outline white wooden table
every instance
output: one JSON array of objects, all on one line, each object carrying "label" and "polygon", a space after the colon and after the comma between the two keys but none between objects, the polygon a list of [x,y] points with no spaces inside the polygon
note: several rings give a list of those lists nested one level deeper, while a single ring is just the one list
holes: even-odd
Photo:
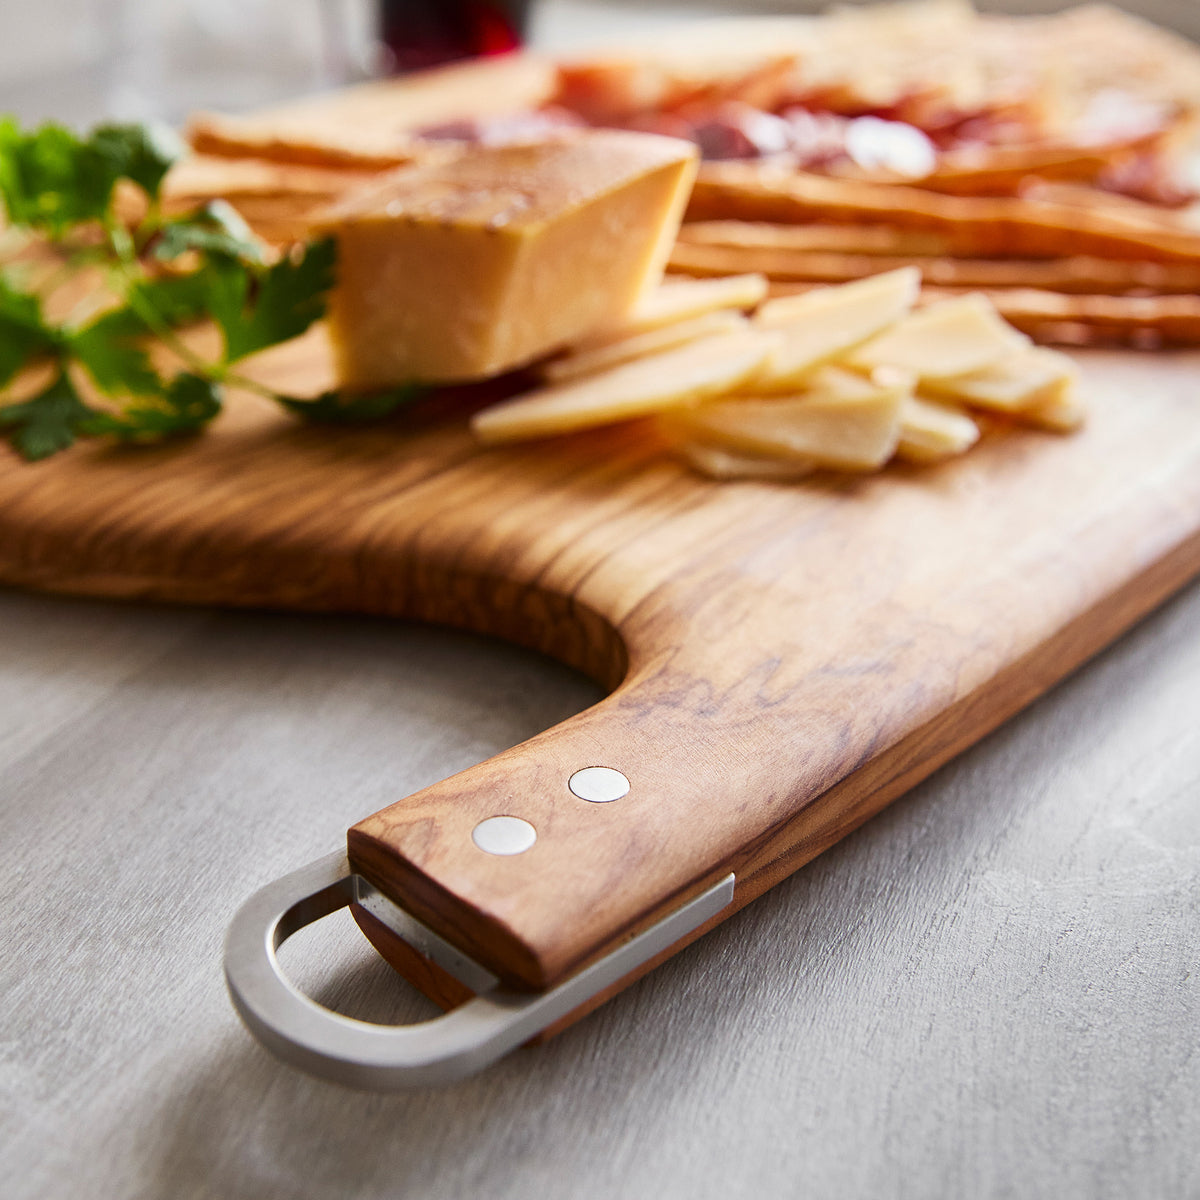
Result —
[{"label": "white wooden table", "polygon": [[[594,686],[552,664],[492,642],[395,622],[175,610],[0,593],[0,1192],[5,1198],[380,1197],[564,1198],[889,1197],[1192,1197],[1200,1191],[1200,591],[1194,586],[1059,689],[766,897],[549,1045],[515,1054],[477,1079],[439,1091],[386,1096],[353,1093],[300,1075],[269,1057],[241,1028],[224,993],[219,958],[226,921],[259,884],[337,847],[355,819],[554,723],[596,699]],[[428,1010],[338,917],[287,945],[286,965],[313,995],[354,1016],[399,1020]]]}]

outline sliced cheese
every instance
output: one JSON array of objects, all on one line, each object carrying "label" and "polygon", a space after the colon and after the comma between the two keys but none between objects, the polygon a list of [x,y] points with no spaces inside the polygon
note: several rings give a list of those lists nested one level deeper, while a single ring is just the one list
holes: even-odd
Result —
[{"label": "sliced cheese", "polygon": [[851,365],[867,369],[887,365],[911,370],[924,380],[961,375],[986,368],[1005,357],[1025,349],[1030,345],[1029,339],[1005,323],[985,296],[972,294],[935,303],[912,313],[849,354],[846,361]]},{"label": "sliced cheese", "polygon": [[1057,389],[1020,413],[1019,417],[1023,422],[1058,432],[1071,432],[1083,424],[1086,414],[1086,406],[1075,379],[1063,380]]},{"label": "sliced cheese", "polygon": [[884,385],[835,367],[820,368],[803,394],[786,398],[740,397],[714,401],[671,418],[678,437],[723,446],[742,453],[804,460],[835,469],[865,471],[882,466],[894,454],[900,434],[900,411],[903,398],[911,393],[911,379],[896,378]]},{"label": "sliced cheese", "polygon": [[716,334],[734,332],[747,327],[748,321],[740,312],[727,310],[708,313],[690,320],[677,322],[598,346],[591,350],[569,354],[549,361],[542,366],[541,375],[549,382],[562,382],[605,370],[625,362]]},{"label": "sliced cheese", "polygon": [[979,426],[969,415],[959,409],[917,396],[906,396],[902,402],[900,412],[900,436],[896,451],[897,457],[908,462],[923,464],[937,462],[963,453],[978,441],[980,434]]},{"label": "sliced cheese", "polygon": [[695,341],[659,354],[634,360],[602,373],[540,389],[483,410],[471,422],[475,432],[484,442],[506,442],[562,434],[652,414],[732,391],[752,378],[776,346],[776,336],[766,331],[749,330]]},{"label": "sliced cheese", "polygon": [[741,480],[776,481],[790,481],[803,478],[818,468],[814,461],[800,458],[784,458],[751,454],[696,440],[686,440],[676,445],[676,450],[695,470],[711,478],[724,481]]},{"label": "sliced cheese", "polygon": [[923,390],[980,407],[1006,413],[1018,413],[1051,400],[1078,377],[1078,368],[1072,359],[1060,352],[1037,347],[1028,347],[975,371],[961,375],[927,380]]},{"label": "sliced cheese", "polygon": [[411,381],[463,381],[489,377],[528,363],[582,337],[588,331],[617,322],[658,282],[695,174],[695,147],[676,139],[613,131],[584,131],[537,143],[478,148],[446,163],[399,169],[341,202],[319,225],[338,240],[337,283],[330,300],[329,322],[340,381],[349,388],[365,388]]},{"label": "sliced cheese", "polygon": [[816,366],[842,354],[894,324],[910,311],[920,291],[921,275],[916,268],[905,268],[845,284],[767,301],[754,316],[757,325],[778,329],[784,334],[784,342],[763,373],[761,384],[764,390],[784,390],[793,387]]},{"label": "sliced cheese", "polygon": [[758,273],[706,279],[668,279],[646,294],[620,322],[598,331],[575,346],[578,351],[588,350],[668,325],[723,309],[750,310],[759,304],[768,293],[768,280]]}]

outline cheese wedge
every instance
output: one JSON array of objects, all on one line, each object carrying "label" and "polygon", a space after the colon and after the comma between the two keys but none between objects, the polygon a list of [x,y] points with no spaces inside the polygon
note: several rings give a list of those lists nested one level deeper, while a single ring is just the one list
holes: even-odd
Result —
[{"label": "cheese wedge", "polygon": [[1023,350],[1030,345],[1030,339],[1007,324],[985,297],[978,293],[935,303],[912,313],[849,354],[846,359],[849,365],[867,369],[885,365],[909,369],[925,380],[961,375],[986,368],[1005,357]]},{"label": "cheese wedge", "polygon": [[724,481],[741,480],[773,481],[784,482],[803,478],[818,468],[813,460],[754,455],[700,441],[688,440],[677,444],[676,449],[680,456],[698,472],[711,478]]},{"label": "cheese wedge", "polygon": [[767,301],[754,316],[761,327],[780,329],[785,340],[765,370],[759,384],[765,390],[786,390],[794,387],[813,368],[848,351],[903,318],[912,308],[920,291],[921,275],[915,268],[905,268],[835,287],[821,288],[802,294]]},{"label": "cheese wedge", "polygon": [[923,389],[937,395],[962,401],[971,405],[1006,413],[1018,413],[1053,399],[1063,388],[1077,379],[1078,369],[1072,359],[1060,352],[1037,347],[1029,347],[976,371],[962,375],[927,379]]},{"label": "cheese wedge", "polygon": [[444,382],[484,379],[532,362],[596,329],[619,321],[659,280],[695,174],[696,148],[678,139],[615,131],[575,131],[544,142],[478,148],[449,162],[397,170],[343,200],[317,226],[338,240],[338,279],[329,304],[329,323],[340,382],[348,388],[367,388],[411,381]]},{"label": "cheese wedge", "polygon": [[978,441],[980,434],[979,426],[968,414],[952,407],[917,396],[905,396],[900,411],[900,436],[895,455],[904,461],[920,464],[937,462],[963,453]]},{"label": "cheese wedge", "polygon": [[724,310],[705,314],[687,321],[677,322],[598,346],[593,349],[550,360],[541,367],[541,376],[549,382],[561,382],[606,370],[622,363],[716,334],[734,332],[748,327],[747,318],[737,311]]},{"label": "cheese wedge", "polygon": [[715,401],[672,417],[671,425],[680,439],[706,442],[747,454],[803,460],[834,469],[861,471],[877,469],[892,457],[900,437],[900,414],[903,398],[911,393],[912,381],[897,374],[885,385],[833,366],[815,372],[810,387],[801,395],[786,398],[736,397]]},{"label": "cheese wedge", "polygon": [[653,290],[648,292],[620,322],[598,331],[574,347],[577,351],[585,351],[674,323],[693,319],[704,314],[725,309],[751,310],[767,295],[769,285],[764,275],[748,274],[708,279],[669,279]]},{"label": "cheese wedge", "polygon": [[473,418],[472,429],[485,442],[508,442],[561,434],[649,415],[729,392],[752,378],[775,347],[775,336],[765,331],[752,330],[698,340],[654,356],[637,359],[596,375],[540,389],[483,410]]}]

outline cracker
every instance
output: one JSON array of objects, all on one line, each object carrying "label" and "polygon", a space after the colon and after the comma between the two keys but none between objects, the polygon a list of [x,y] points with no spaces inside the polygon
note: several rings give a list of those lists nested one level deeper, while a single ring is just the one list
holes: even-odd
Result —
[{"label": "cracker", "polygon": [[253,159],[230,159],[192,154],[173,167],[164,182],[163,207],[169,215],[220,197],[231,204],[258,236],[271,243],[279,244],[308,237],[315,216],[350,190],[373,178],[375,174]]},{"label": "cracker", "polygon": [[[671,270],[696,276],[717,276],[759,271],[770,279],[838,283],[905,267],[919,268],[927,285],[954,288],[1027,288],[1072,293],[1117,295],[1132,292],[1196,294],[1200,289],[1200,262],[1160,262],[1106,259],[1084,256],[1055,259],[978,259],[935,256],[835,253],[746,245],[717,245],[681,241],[674,247],[669,262]],[[863,227],[863,232],[871,232],[874,227]]]},{"label": "cracker", "polygon": [[300,205],[310,198],[328,199],[339,195],[375,177],[373,172],[339,170],[314,166],[246,159],[231,159],[197,154],[186,157],[171,168],[164,183],[164,196],[175,200],[246,196],[290,198]]},{"label": "cracker", "polygon": [[557,66],[537,55],[522,53],[479,59],[317,95],[249,115],[232,117],[203,112],[193,119],[187,131],[195,148],[209,154],[232,158],[253,157],[286,163],[341,169],[377,170],[459,151],[453,144],[422,142],[416,135],[423,129],[462,120],[474,121],[484,114],[492,118],[535,110],[549,101],[557,88]]},{"label": "cracker", "polygon": [[[1041,341],[1071,341],[1058,335],[1058,326],[1084,327],[1089,331],[1084,344],[1124,344],[1150,348],[1156,345],[1200,345],[1200,295],[1146,296],[1065,295],[1032,289],[987,292],[998,312],[1012,325]],[[938,289],[929,289],[923,296],[935,297]]]},{"label": "cracker", "polygon": [[1125,210],[1074,207],[1055,202],[1004,197],[948,196],[915,187],[839,179],[745,163],[711,163],[702,165],[688,211],[688,220],[730,219],[792,223],[814,222],[882,224],[904,229],[929,231],[943,235],[953,254],[980,257],[1060,258],[1067,252],[1110,258],[1161,261],[1200,260],[1200,233],[1180,225],[1178,229],[1155,220],[1143,220]]},{"label": "cracker", "polygon": [[417,140],[401,133],[382,138],[379,133],[338,127],[324,128],[311,122],[272,121],[250,117],[229,117],[214,113],[200,113],[191,117],[185,130],[186,139],[197,153],[222,158],[250,158],[279,163],[337,169],[382,170],[412,162],[420,155],[422,146]]},{"label": "cracker", "polygon": [[690,221],[681,226],[677,242],[689,245],[706,245],[865,255],[922,256],[944,255],[951,252],[950,240],[938,233],[896,228],[884,225],[812,223],[806,224],[783,224],[737,220]]},{"label": "cracker", "polygon": [[918,181],[921,188],[953,195],[1001,196],[1022,194],[1031,177],[1048,182],[1077,185],[1095,183],[1120,160],[1129,154],[1154,150],[1171,127],[1173,120],[1165,120],[1163,125],[1150,132],[1098,144],[1078,145],[1046,143],[1007,145],[983,145],[946,153],[940,156],[935,170]]}]

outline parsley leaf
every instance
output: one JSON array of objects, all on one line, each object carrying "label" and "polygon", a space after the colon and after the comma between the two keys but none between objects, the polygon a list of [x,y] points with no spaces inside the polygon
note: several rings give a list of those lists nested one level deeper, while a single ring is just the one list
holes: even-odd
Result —
[{"label": "parsley leaf", "polygon": [[145,332],[157,332],[156,327],[177,328],[201,319],[208,314],[208,284],[202,272],[140,279],[130,286],[126,293],[127,305],[146,319]]},{"label": "parsley leaf", "polygon": [[118,308],[102,315],[86,327],[69,335],[67,343],[70,352],[87,370],[101,391],[109,395],[125,392],[134,394],[159,391],[161,383],[145,349],[139,343],[148,332],[144,320],[132,308]]},{"label": "parsley leaf", "polygon": [[[140,442],[200,430],[220,412],[224,385],[244,386],[274,399],[290,412],[316,422],[347,424],[379,419],[426,394],[426,387],[411,385],[362,396],[345,396],[333,390],[313,398],[287,397],[237,375],[229,368],[242,358],[299,336],[326,312],[326,295],[335,282],[336,244],[332,238],[296,247],[268,266],[256,240],[241,216],[224,201],[213,201],[190,213],[164,217],[158,202],[166,174],[181,152],[181,143],[166,129],[108,123],[84,139],[54,123],[23,132],[12,119],[0,117],[0,199],[9,223],[58,241],[59,270],[23,275],[17,263],[0,272],[0,388],[38,357],[55,367],[53,381],[32,399],[0,407],[0,430],[27,459],[40,459],[70,446],[80,436],[108,436]],[[118,301],[82,326],[49,322],[38,286],[52,294],[83,266],[106,268]],[[223,351],[207,358],[173,336],[177,329],[201,318],[212,318],[223,336]],[[150,202],[134,225],[127,225],[113,209],[114,190],[121,179],[140,187]],[[187,369],[164,379],[151,356],[154,338],[172,347]],[[75,388],[83,369],[100,393],[122,399],[111,407],[92,407]],[[83,225],[87,237],[71,237]],[[177,272],[182,259],[189,273]]]},{"label": "parsley leaf", "polygon": [[65,371],[61,371],[52,383],[41,393],[27,401],[0,407],[0,428],[12,428],[11,440],[19,452],[28,460],[35,461],[72,446],[78,434],[86,432],[86,424],[99,412],[82,402]]},{"label": "parsley leaf", "polygon": [[120,168],[106,148],[81,139],[64,127],[49,122],[31,133],[22,134],[11,117],[0,120],[0,194],[11,223],[39,229],[53,238],[61,238],[72,225],[89,220],[101,220],[106,215]]},{"label": "parsley leaf", "polygon": [[54,332],[45,325],[38,297],[15,290],[0,273],[0,386],[4,385],[31,359],[54,348],[58,342]]},{"label": "parsley leaf", "polygon": [[162,437],[196,432],[208,424],[222,409],[221,389],[214,382],[196,374],[185,372],[176,376],[166,390],[152,400],[127,407],[119,414],[94,412],[85,423],[82,431],[94,435],[109,434],[125,440],[154,440]]},{"label": "parsley leaf", "polygon": [[425,385],[411,384],[380,392],[352,397],[334,390],[309,399],[277,395],[276,400],[289,411],[314,423],[335,424],[354,424],[378,420],[422,398],[430,389]]},{"label": "parsley leaf", "polygon": [[98,387],[106,394],[158,394],[164,387],[141,342],[148,337],[187,324],[204,316],[206,309],[206,284],[201,274],[193,274],[137,280],[126,292],[127,305],[105,312],[88,325],[67,335],[66,348],[86,368]]},{"label": "parsley leaf", "polygon": [[260,249],[249,228],[238,212],[225,201],[215,199],[191,214],[165,222],[153,250],[154,256],[161,261],[170,261],[189,251],[197,251],[214,257],[255,262],[261,261]]},{"label": "parsley leaf", "polygon": [[152,201],[158,198],[163,180],[170,168],[186,152],[183,143],[168,126],[157,124],[111,124],[100,126],[93,131],[88,144],[109,163],[115,177],[127,178],[139,186]]},{"label": "parsley leaf", "polygon": [[336,245],[332,237],[307,245],[264,270],[233,263],[214,264],[212,285],[209,296],[211,312],[224,333],[226,362],[234,362],[259,350],[297,337],[325,314],[325,293],[333,286]]}]

